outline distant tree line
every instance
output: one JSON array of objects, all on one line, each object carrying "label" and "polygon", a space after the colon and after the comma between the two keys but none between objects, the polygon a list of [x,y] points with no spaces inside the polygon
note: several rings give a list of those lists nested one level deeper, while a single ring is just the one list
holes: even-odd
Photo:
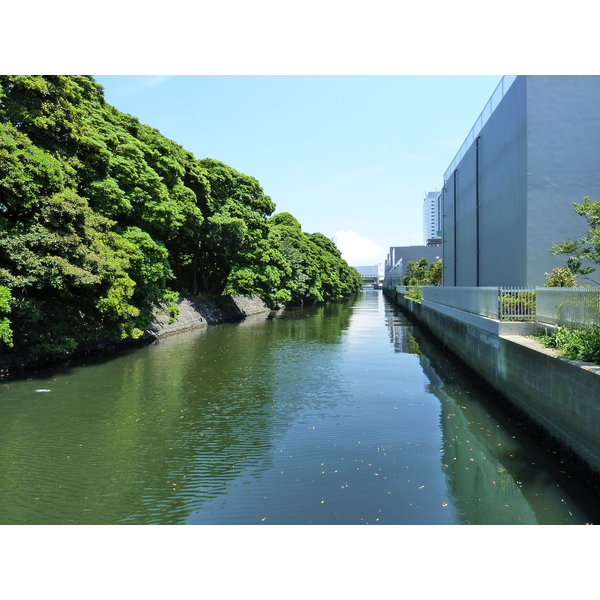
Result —
[{"label": "distant tree line", "polygon": [[121,112],[105,102],[103,88],[91,76],[0,76],[0,339],[4,347],[35,352],[69,351],[87,339],[137,337],[151,322],[157,308],[175,311],[178,298],[194,294],[259,296],[270,306],[337,300],[363,288],[361,276],[343,260],[337,247],[321,233],[305,234],[297,220],[288,213],[273,214],[276,206],[257,180],[211,158],[196,159],[193,154],[134,117]]}]

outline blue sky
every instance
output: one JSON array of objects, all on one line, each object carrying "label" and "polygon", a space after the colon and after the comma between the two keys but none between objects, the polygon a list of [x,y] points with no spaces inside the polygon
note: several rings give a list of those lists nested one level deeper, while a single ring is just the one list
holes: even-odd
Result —
[{"label": "blue sky", "polygon": [[276,212],[290,212],[299,220],[305,232],[320,232],[334,239],[349,263],[357,266],[383,263],[390,246],[423,244],[422,209],[426,192],[441,189],[444,173],[502,76],[408,76],[329,76],[325,75],[255,76],[135,76],[94,76],[104,86],[106,100],[123,112],[131,114],[192,152],[197,158],[212,157],[256,179],[276,204]]}]

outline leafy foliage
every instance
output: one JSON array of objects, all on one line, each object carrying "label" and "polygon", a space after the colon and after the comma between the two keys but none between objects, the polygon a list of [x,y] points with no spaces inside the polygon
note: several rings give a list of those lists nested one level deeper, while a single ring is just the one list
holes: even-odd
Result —
[{"label": "leafy foliage", "polygon": [[514,321],[531,320],[535,319],[536,313],[536,291],[525,291],[514,293],[506,293],[499,297],[501,305],[501,314],[503,320]]},{"label": "leafy foliage", "polygon": [[344,261],[339,250],[332,241],[321,233],[307,234],[302,231],[300,223],[289,213],[280,213],[271,218],[270,222],[279,234],[280,242],[279,249],[290,268],[285,277],[286,286],[290,293],[292,304],[298,304],[338,300],[362,289],[362,278],[358,272]]},{"label": "leafy foliage", "polygon": [[551,332],[547,332],[538,338],[544,346],[557,349],[565,355],[569,359],[589,362],[600,363],[600,328],[596,326],[584,329],[558,328]]},{"label": "leafy foliage", "polygon": [[420,285],[412,285],[408,291],[405,295],[405,298],[420,303],[422,299],[422,291]]},{"label": "leafy foliage", "polygon": [[403,281],[403,285],[410,286],[435,285],[440,285],[442,277],[442,260],[440,259],[436,262],[431,262],[426,258],[422,258],[418,261],[408,261],[405,275]]},{"label": "leafy foliage", "polygon": [[547,281],[544,285],[546,287],[576,287],[577,283],[576,275],[566,267],[560,267],[558,268],[554,268],[551,273],[545,273]]},{"label": "leafy foliage", "polygon": [[[5,316],[0,318],[0,341],[4,343],[9,347],[13,346],[12,337],[12,331],[9,318]],[[9,288],[4,287],[0,287],[0,314],[5,314],[10,313],[10,301],[11,297]]]},{"label": "leafy foliage", "polygon": [[583,267],[586,262],[600,264],[600,201],[593,201],[585,196],[582,203],[573,203],[575,213],[586,218],[589,228],[585,235],[576,240],[569,240],[560,244],[552,243],[551,253],[555,255],[569,255],[565,269],[569,274],[580,275],[594,283],[599,284],[587,276],[597,270],[592,266]]},{"label": "leafy foliage", "polygon": [[211,158],[200,160],[156,130],[105,103],[102,87],[90,76],[0,76],[0,342],[16,351],[43,352],[70,351],[86,340],[107,337],[113,339],[140,335],[159,307],[176,314],[175,303],[181,295],[201,293],[258,296],[269,304],[335,300],[361,289],[361,276],[348,266],[333,243],[321,234],[306,234],[290,214],[272,216],[276,206],[255,179]]}]

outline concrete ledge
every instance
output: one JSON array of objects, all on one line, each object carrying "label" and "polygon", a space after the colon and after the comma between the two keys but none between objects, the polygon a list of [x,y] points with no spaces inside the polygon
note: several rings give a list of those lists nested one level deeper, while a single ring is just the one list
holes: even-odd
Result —
[{"label": "concrete ledge", "polygon": [[500,321],[478,315],[447,306],[431,301],[423,300],[421,305],[468,324],[493,334],[498,335],[532,335],[536,333],[540,330],[540,324],[536,322],[522,322]]}]

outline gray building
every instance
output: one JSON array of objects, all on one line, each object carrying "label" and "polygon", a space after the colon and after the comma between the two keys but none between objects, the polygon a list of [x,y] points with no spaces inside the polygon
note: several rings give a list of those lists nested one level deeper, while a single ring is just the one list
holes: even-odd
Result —
[{"label": "gray building", "polygon": [[566,258],[549,254],[552,243],[580,237],[588,229],[585,219],[575,214],[572,204],[589,195],[593,201],[600,197],[600,76],[506,76],[501,82],[445,174],[442,195],[443,267],[443,286],[536,286],[546,283],[545,273],[565,264]]},{"label": "gray building", "polygon": [[397,285],[402,285],[403,279],[406,274],[406,269],[409,261],[418,261],[422,258],[426,258],[429,262],[435,262],[443,256],[441,256],[442,248],[438,246],[407,246],[403,247],[390,247],[390,251],[386,259],[384,271],[384,287],[393,287]]}]

